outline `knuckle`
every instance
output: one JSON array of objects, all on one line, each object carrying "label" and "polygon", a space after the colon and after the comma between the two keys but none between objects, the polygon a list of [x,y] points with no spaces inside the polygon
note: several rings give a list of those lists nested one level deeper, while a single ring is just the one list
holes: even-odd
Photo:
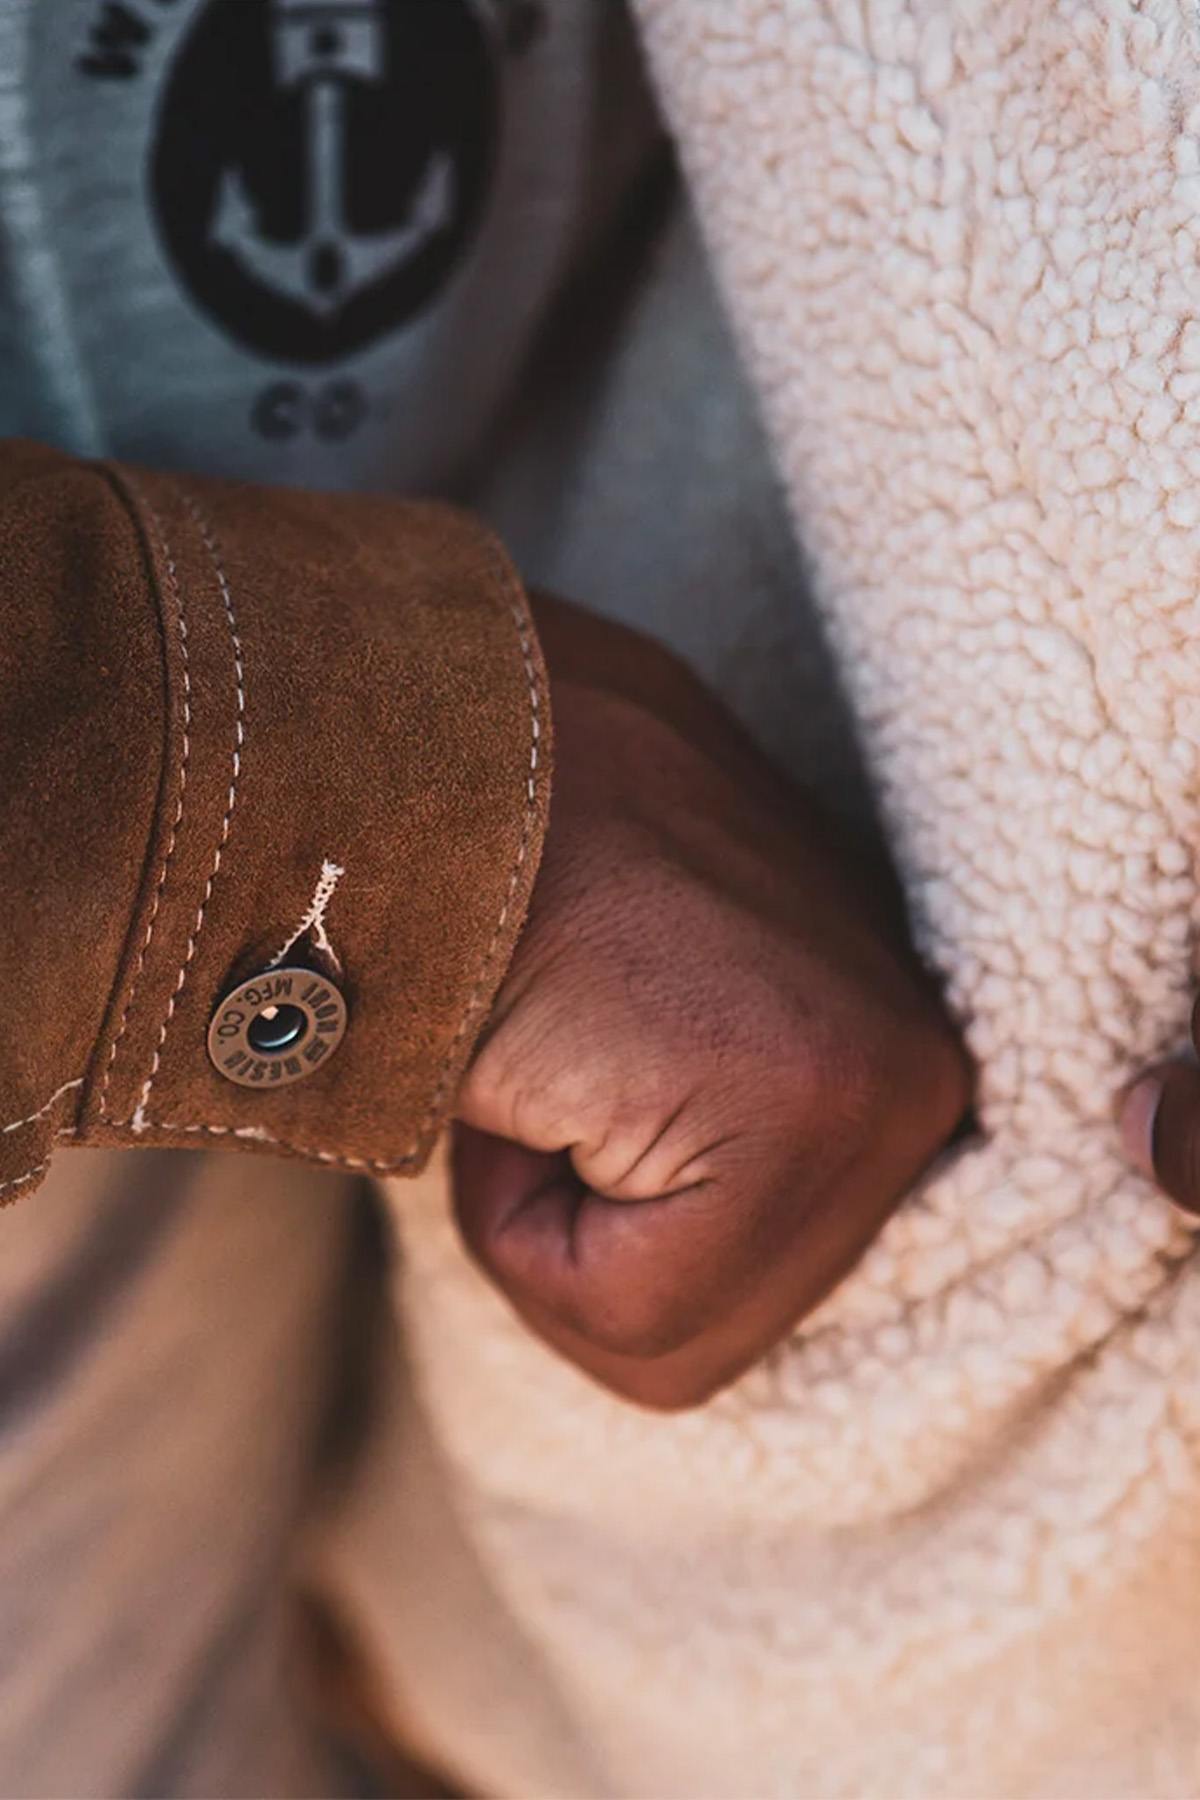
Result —
[{"label": "knuckle", "polygon": [[887,1030],[877,1029],[863,1033],[854,1045],[844,1053],[845,1060],[841,1071],[840,1108],[842,1118],[852,1126],[865,1127],[874,1122],[882,1111],[894,1104],[896,1088],[904,1070],[894,1034]]},{"label": "knuckle", "polygon": [[933,1017],[916,1034],[906,1061],[918,1085],[915,1098],[929,1135],[940,1140],[947,1138],[963,1118],[972,1101],[973,1071],[969,1056],[948,1021],[939,1015]]},{"label": "knuckle", "polygon": [[890,1100],[900,1069],[890,1034],[880,1028],[878,1020],[867,1018],[807,1049],[804,1084],[810,1118],[822,1134],[859,1135],[867,1130]]},{"label": "knuckle", "polygon": [[827,1057],[814,1089],[815,1116],[835,1121],[848,1136],[867,1136],[883,1122],[902,1114],[932,1141],[948,1137],[970,1102],[971,1075],[969,1062],[949,1023],[934,1008],[922,1008],[918,1014],[880,1010],[863,1016]]}]

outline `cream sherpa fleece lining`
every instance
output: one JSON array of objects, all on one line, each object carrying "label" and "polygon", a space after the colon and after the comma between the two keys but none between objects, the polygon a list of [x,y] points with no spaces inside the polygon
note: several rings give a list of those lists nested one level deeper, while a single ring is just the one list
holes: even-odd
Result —
[{"label": "cream sherpa fleece lining", "polygon": [[[790,1346],[700,1415],[663,1423],[611,1403],[529,1341],[463,1262],[436,1193],[411,1232],[408,1307],[430,1413],[477,1553],[577,1722],[589,1766],[544,1763],[543,1790],[625,1794],[1124,1795],[1155,1800],[1200,1793],[1200,1276],[1184,1226],[1120,1162],[1110,1121],[1114,1095],[1133,1067],[1183,1040],[1191,991],[1200,783],[1200,14],[1178,0],[639,0],[638,9],[718,270],[763,407],[928,954],[944,973],[982,1069],[982,1141],[955,1155],[899,1213],[854,1275]],[[535,1721],[527,1743],[479,1777],[492,1789],[539,1787]]]}]

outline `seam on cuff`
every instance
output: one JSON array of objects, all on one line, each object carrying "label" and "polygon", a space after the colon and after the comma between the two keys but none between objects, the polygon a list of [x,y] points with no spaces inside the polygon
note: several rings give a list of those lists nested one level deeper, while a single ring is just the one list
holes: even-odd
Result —
[{"label": "seam on cuff", "polygon": [[[350,1170],[385,1175],[402,1173],[420,1160],[418,1151],[411,1152],[399,1159],[374,1159],[333,1152],[279,1138],[259,1125],[236,1126],[144,1120],[139,1129],[139,1135],[149,1131],[175,1134],[198,1135],[219,1138],[233,1138],[243,1142],[263,1145],[309,1160]],[[133,1130],[133,1120],[107,1122],[116,1129]]]},{"label": "seam on cuff", "polygon": [[[168,1032],[195,953],[226,846],[237,801],[242,752],[245,742],[245,691],[244,658],[230,586],[211,525],[193,497],[178,484],[172,486],[193,519],[206,550],[220,590],[232,647],[236,694],[236,716],[230,787],[215,855],[157,1041],[153,1057],[130,1127],[136,1133],[144,1129],[146,1107],[159,1069]],[[161,519],[144,494],[138,492],[141,502],[152,520],[169,567],[179,607],[181,630],[183,634],[183,598],[174,563],[170,556]],[[186,637],[184,633],[185,701],[185,740],[189,706],[190,682],[187,672]]]},{"label": "seam on cuff", "polygon": [[420,1155],[445,1100],[457,1053],[478,1011],[511,910],[532,840],[536,819],[536,791],[542,739],[541,702],[532,645],[531,622],[523,592],[489,538],[489,555],[500,589],[504,594],[515,626],[527,683],[530,708],[530,747],[525,786],[525,809],[519,846],[494,932],[477,971],[476,979],[457,1030],[443,1058],[433,1096],[404,1162],[411,1163]]},{"label": "seam on cuff", "polygon": [[33,1181],[46,1172],[50,1165],[50,1156],[29,1170],[0,1184],[0,1196],[6,1196],[25,1184]]},{"label": "seam on cuff", "polygon": [[[176,808],[166,847],[160,867],[149,917],[133,978],[118,1029],[113,1038],[98,1099],[100,1118],[108,1122],[107,1097],[120,1044],[124,1039],[156,926],[166,882],[175,851],[186,798],[190,754],[191,686],[186,624],[182,591],[175,563],[166,542],[159,519],[140,486],[127,471],[123,470],[120,478],[137,501],[145,518],[151,522],[176,603],[178,616],[178,636],[182,660],[183,720],[182,750],[176,780]],[[167,712],[169,722],[169,698]]]},{"label": "seam on cuff", "polygon": [[85,1077],[80,1077],[63,1083],[39,1109],[23,1118],[0,1127],[0,1136],[9,1135],[45,1117],[66,1094],[83,1086]]}]

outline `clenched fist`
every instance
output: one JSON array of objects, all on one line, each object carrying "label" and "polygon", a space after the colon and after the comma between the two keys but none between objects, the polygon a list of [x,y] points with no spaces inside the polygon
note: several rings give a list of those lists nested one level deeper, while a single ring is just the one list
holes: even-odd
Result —
[{"label": "clenched fist", "polygon": [[850,1268],[912,1181],[949,1138],[969,1102],[969,1067],[932,990],[905,945],[897,909],[838,856],[802,798],[760,756],[721,707],[671,655],[638,636],[548,600],[536,609],[550,676],[556,726],[556,781],[547,844],[525,932],[460,1097],[454,1162],[457,1214],[468,1248],[531,1328],[607,1387],[643,1405],[672,1408],[699,1403],[767,1352]]}]

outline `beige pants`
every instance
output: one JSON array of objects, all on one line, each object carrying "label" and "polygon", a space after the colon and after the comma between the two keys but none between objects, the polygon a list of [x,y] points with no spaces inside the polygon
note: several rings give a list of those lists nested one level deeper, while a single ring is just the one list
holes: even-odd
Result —
[{"label": "beige pants", "polygon": [[298,1522],[310,1498],[341,1349],[355,1213],[348,1185],[298,1166],[230,1156],[62,1152],[38,1196],[0,1215],[0,1795],[13,1796],[120,1794],[325,1795],[350,1791],[312,1727],[291,1661],[292,1631],[286,1576]]}]

